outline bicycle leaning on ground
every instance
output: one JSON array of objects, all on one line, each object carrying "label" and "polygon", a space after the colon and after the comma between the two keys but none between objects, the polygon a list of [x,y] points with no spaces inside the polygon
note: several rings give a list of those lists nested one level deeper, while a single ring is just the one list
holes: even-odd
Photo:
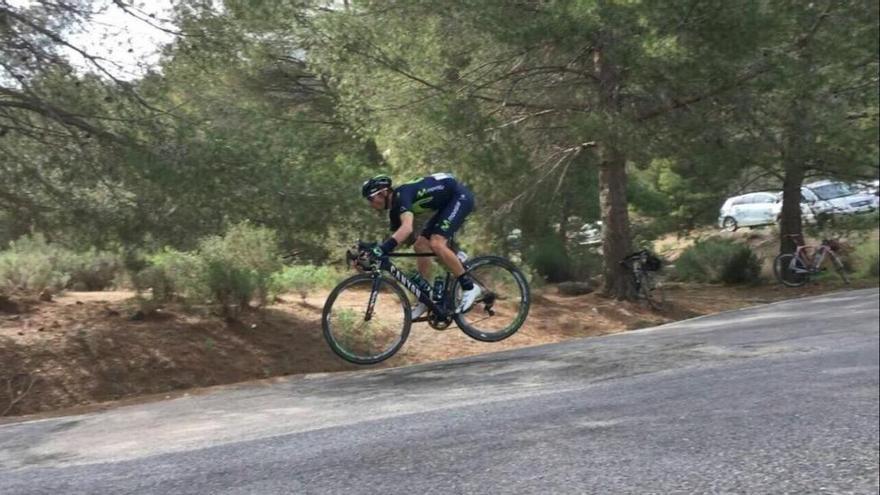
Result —
[{"label": "bicycle leaning on ground", "polygon": [[638,298],[645,301],[652,308],[658,310],[662,309],[665,305],[665,294],[657,275],[662,265],[661,259],[647,250],[641,250],[627,256],[619,262],[629,273]]},{"label": "bicycle leaning on ground", "polygon": [[[451,242],[453,249],[462,260],[468,276],[482,289],[482,293],[468,311],[455,313],[461,298],[460,280],[448,272],[435,278],[433,287],[420,277],[409,279],[389,258],[406,257],[437,256],[432,253],[393,253],[378,258],[371,254],[370,245],[360,242],[357,246],[347,251],[347,261],[364,272],[342,281],[330,294],[324,306],[322,318],[323,334],[331,349],[342,358],[355,364],[375,364],[391,357],[401,348],[409,335],[411,324],[417,322],[427,322],[433,329],[444,330],[454,322],[467,335],[479,341],[490,342],[500,341],[514,334],[523,324],[528,314],[530,303],[529,285],[519,269],[507,259],[496,256],[480,256],[470,259]],[[404,289],[429,308],[425,315],[415,320],[411,317],[412,307]]]},{"label": "bicycle leaning on ground", "polygon": [[773,266],[774,273],[778,281],[789,287],[798,287],[807,283],[811,276],[824,270],[822,265],[826,258],[830,258],[836,271],[846,285],[850,283],[843,264],[837,253],[841,248],[837,241],[824,239],[819,246],[811,246],[804,243],[802,235],[798,234],[787,235],[795,240],[797,247],[795,253],[784,253],[777,256],[774,261]]}]

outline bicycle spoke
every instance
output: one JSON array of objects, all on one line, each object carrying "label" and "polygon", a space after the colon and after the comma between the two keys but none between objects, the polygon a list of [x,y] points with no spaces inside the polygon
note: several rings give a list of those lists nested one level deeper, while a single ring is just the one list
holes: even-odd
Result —
[{"label": "bicycle spoke", "polygon": [[[501,258],[488,257],[474,261],[469,270],[469,276],[484,292],[467,312],[456,315],[456,321],[461,329],[470,336],[476,339],[486,341],[494,341],[503,339],[517,331],[524,321],[528,311],[528,288],[523,277],[513,265]],[[456,304],[460,297],[460,293],[455,294]]]},{"label": "bicycle spoke", "polygon": [[368,320],[369,305],[373,296],[374,282],[369,276],[359,276],[342,283],[331,295],[325,307],[323,319],[324,335],[334,352],[347,360],[361,364],[368,364],[378,362],[394,354],[404,342],[408,334],[409,328],[407,301],[405,296],[395,284],[383,279],[376,288],[375,302]]}]

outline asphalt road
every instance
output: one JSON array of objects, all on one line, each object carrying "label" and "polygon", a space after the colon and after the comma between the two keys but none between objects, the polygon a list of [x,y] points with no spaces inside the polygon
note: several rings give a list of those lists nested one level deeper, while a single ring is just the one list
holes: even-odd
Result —
[{"label": "asphalt road", "polygon": [[201,395],[90,414],[0,426],[0,494],[92,494],[115,493],[206,494],[343,493],[421,494],[438,493],[665,493],[878,493],[880,464],[878,361],[878,290],[872,289],[773,304],[634,332],[398,369],[303,377],[223,388]]}]

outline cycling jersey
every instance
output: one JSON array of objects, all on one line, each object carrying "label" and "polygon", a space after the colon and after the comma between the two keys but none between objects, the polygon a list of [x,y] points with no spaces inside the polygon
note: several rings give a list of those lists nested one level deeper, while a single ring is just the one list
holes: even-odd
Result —
[{"label": "cycling jersey", "polygon": [[456,232],[463,222],[465,217],[474,209],[474,199],[472,193],[463,185],[458,182],[453,175],[446,173],[438,173],[400,185],[395,189],[389,214],[391,231],[396,231],[401,225],[400,215],[409,212],[415,214],[431,211],[438,212],[427,223],[421,235],[428,238],[432,234],[440,234],[449,238]]}]

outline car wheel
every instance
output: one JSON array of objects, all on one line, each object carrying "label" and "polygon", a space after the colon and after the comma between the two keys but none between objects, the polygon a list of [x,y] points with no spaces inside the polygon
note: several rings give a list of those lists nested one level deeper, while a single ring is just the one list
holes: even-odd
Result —
[{"label": "car wheel", "polygon": [[735,219],[731,217],[725,217],[722,224],[722,228],[727,231],[733,232],[738,229],[738,225]]}]

